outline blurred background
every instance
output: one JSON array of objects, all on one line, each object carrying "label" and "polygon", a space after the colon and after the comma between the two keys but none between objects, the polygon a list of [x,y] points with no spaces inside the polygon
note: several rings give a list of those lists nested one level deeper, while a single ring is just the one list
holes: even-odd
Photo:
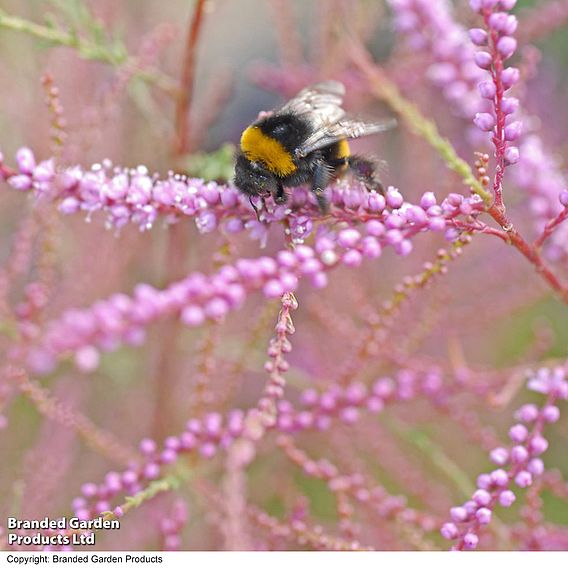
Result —
[{"label": "blurred background", "polygon": [[[449,137],[464,159],[473,164],[475,150],[489,151],[489,146],[470,142],[468,121],[455,115],[423,74],[429,53],[409,50],[394,29],[391,11],[382,1],[209,0],[206,4],[196,50],[196,63],[189,114],[189,142],[182,152],[176,145],[176,100],[168,91],[180,78],[187,34],[195,4],[187,1],[123,0],[0,0],[0,12],[54,30],[75,30],[93,48],[85,53],[0,25],[0,150],[9,164],[17,148],[28,145],[43,160],[58,151],[60,163],[89,165],[107,158],[124,167],[142,164],[163,175],[171,169],[216,179],[228,179],[233,168],[231,147],[261,110],[273,109],[310,82],[338,77],[348,85],[347,109],[372,119],[392,116],[392,110],[374,99],[348,54],[346,35],[357,36],[402,90]],[[506,439],[516,406],[532,398],[522,389],[524,368],[564,361],[568,344],[568,311],[542,284],[516,250],[489,236],[480,235],[433,285],[417,293],[376,337],[376,350],[355,379],[367,384],[379,376],[397,376],[403,363],[418,370],[441,369],[447,380],[479,385],[453,397],[449,411],[419,400],[395,405],[379,417],[366,416],[353,426],[338,424],[331,432],[302,434],[295,441],[313,456],[334,459],[340,468],[362,472],[393,494],[406,496],[410,505],[443,520],[451,505],[462,501],[488,463],[484,436]],[[68,361],[40,383],[53,396],[97,426],[126,451],[134,452],[142,437],[159,441],[182,430],[189,417],[255,405],[265,381],[263,365],[280,304],[254,295],[222,324],[191,330],[172,320],[153,325],[144,348],[126,348],[104,355],[98,371],[82,375]],[[19,246],[27,263],[11,280],[5,303],[15,307],[24,295],[26,283],[48,274],[50,293],[41,321],[57,317],[66,308],[87,306],[116,292],[130,293],[139,281],[162,287],[196,269],[208,273],[227,260],[279,251],[283,238],[273,227],[265,251],[245,235],[199,234],[191,220],[141,233],[134,226],[107,232],[103,217],[61,216],[49,207],[34,208],[31,201],[4,186],[0,192],[0,262],[6,266]],[[427,234],[407,259],[386,250],[380,261],[365,264],[354,277],[351,270],[339,269],[325,291],[300,286],[287,398],[295,402],[301,389],[333,386],[345,368],[370,315],[379,311],[404,276],[418,274],[446,243],[441,235]],[[46,417],[31,396],[5,395],[5,427],[0,433],[0,519],[9,514],[27,518],[70,514],[71,502],[86,481],[99,482],[108,471],[120,468],[109,452],[95,452],[74,427]],[[181,534],[181,549],[223,549],[222,509],[212,496],[222,485],[225,464],[219,456],[210,462],[187,462],[192,478],[176,492],[158,496],[124,519],[120,535],[102,533],[96,548],[156,550],[165,547],[161,526],[181,499],[190,517]],[[314,479],[288,461],[272,436],[267,437],[247,474],[248,501],[287,523],[297,514],[334,532],[342,519],[335,499],[324,482]],[[560,161],[566,158],[566,98],[568,29],[560,28],[540,35],[518,55],[528,72],[518,94],[529,113],[541,120],[541,134]],[[409,201],[417,201],[426,190],[441,196],[464,189],[429,146],[401,124],[395,131],[357,142],[356,148],[385,160],[384,183],[398,187]],[[412,536],[393,528],[394,522],[355,512],[358,539],[379,548],[419,548]],[[534,498],[543,500],[540,523],[558,526],[558,547],[567,547],[568,504],[544,488]],[[568,475],[568,419],[564,416],[550,431],[546,466]],[[509,181],[507,203],[517,228],[535,236],[525,198]],[[53,119],[42,80],[57,87],[65,123],[63,147],[53,146]],[[505,540],[493,533],[486,547],[508,548],[517,523],[524,523],[521,503],[498,515],[509,531]],[[468,28],[476,20],[466,2],[453,2],[456,19]],[[427,545],[444,546],[435,529],[419,535]],[[273,546],[261,529],[251,528],[259,548]],[[519,1],[516,14],[534,14],[535,2]],[[10,336],[1,335],[2,358],[10,350]],[[560,261],[556,269],[568,276],[565,259]]]}]

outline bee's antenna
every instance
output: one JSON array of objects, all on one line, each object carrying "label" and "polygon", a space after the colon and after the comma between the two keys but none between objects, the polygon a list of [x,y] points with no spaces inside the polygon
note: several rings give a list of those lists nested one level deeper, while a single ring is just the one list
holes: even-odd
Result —
[{"label": "bee's antenna", "polygon": [[[249,197],[249,201],[251,205],[251,206],[255,212],[256,216],[258,221],[261,222],[260,215],[260,209],[258,209],[255,205],[253,201],[253,197],[251,194]],[[263,204],[264,206],[264,202],[263,200]]]}]

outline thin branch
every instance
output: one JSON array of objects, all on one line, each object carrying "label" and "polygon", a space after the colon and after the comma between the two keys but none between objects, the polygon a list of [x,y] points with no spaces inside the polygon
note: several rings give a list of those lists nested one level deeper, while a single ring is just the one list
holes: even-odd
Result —
[{"label": "thin branch", "polygon": [[534,266],[537,272],[549,285],[552,289],[556,291],[563,301],[568,304],[568,284],[562,283],[555,274],[544,262],[539,250],[536,246],[531,246],[509,222],[505,214],[494,205],[488,209],[488,213],[502,226],[509,236],[509,243],[516,247]]},{"label": "thin branch", "polygon": [[373,61],[369,53],[360,44],[353,42],[352,47],[352,59],[366,76],[373,92],[379,99],[385,102],[404,119],[408,127],[427,141],[441,156],[448,167],[462,177],[465,184],[469,186],[473,192],[481,197],[486,205],[486,211],[500,226],[508,234],[508,243],[514,246],[533,264],[537,272],[560,297],[568,305],[568,284],[562,283],[554,273],[544,262],[537,247],[529,244],[513,226],[502,209],[497,206],[490,193],[486,190],[475,176],[469,164],[459,157],[452,145],[447,139],[442,138],[433,122],[424,117],[417,107],[405,99],[396,87]]},{"label": "thin branch", "polygon": [[542,233],[535,241],[532,245],[538,250],[540,250],[544,243],[552,234],[557,227],[564,221],[568,218],[568,207],[565,207],[555,218],[550,220],[546,225]]},{"label": "thin branch", "polygon": [[180,90],[177,99],[175,125],[176,123],[176,140],[175,151],[178,156],[188,152],[189,148],[189,130],[190,126],[189,117],[189,113],[193,97],[196,60],[196,52],[204,16],[206,0],[197,0],[187,38],[180,82]]},{"label": "thin branch", "polygon": [[131,56],[124,50],[110,47],[92,42],[74,33],[42,25],[7,13],[0,9],[0,28],[21,32],[55,45],[75,49],[82,58],[105,62],[115,67],[128,66],[136,69],[134,75],[138,78],[159,88],[172,96],[177,94],[178,86],[176,81],[156,68],[152,67],[144,67],[137,58]]}]

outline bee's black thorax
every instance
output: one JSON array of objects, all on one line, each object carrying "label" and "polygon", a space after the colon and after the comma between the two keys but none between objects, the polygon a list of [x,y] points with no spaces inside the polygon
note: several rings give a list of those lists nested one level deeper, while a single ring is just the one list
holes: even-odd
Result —
[{"label": "bee's black thorax", "polygon": [[283,115],[276,115],[265,118],[258,122],[257,125],[263,134],[279,142],[290,155],[295,156],[295,151],[310,134],[310,127],[303,119],[292,114],[287,114]]}]

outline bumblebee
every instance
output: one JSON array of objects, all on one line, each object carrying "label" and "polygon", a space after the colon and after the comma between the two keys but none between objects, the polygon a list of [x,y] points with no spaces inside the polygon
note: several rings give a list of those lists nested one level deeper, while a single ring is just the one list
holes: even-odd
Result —
[{"label": "bumblebee", "polygon": [[320,209],[324,214],[328,209],[328,204],[323,192],[327,186],[350,170],[370,190],[384,191],[376,172],[377,164],[374,160],[351,154],[348,140],[388,130],[396,124],[394,120],[373,123],[365,122],[347,117],[342,105],[345,88],[342,83],[335,81],[325,81],[306,87],[278,110],[266,114],[243,131],[236,159],[234,183],[241,192],[249,196],[253,206],[252,197],[272,195],[276,203],[284,203],[288,199],[283,188],[309,184],[317,199]]}]

